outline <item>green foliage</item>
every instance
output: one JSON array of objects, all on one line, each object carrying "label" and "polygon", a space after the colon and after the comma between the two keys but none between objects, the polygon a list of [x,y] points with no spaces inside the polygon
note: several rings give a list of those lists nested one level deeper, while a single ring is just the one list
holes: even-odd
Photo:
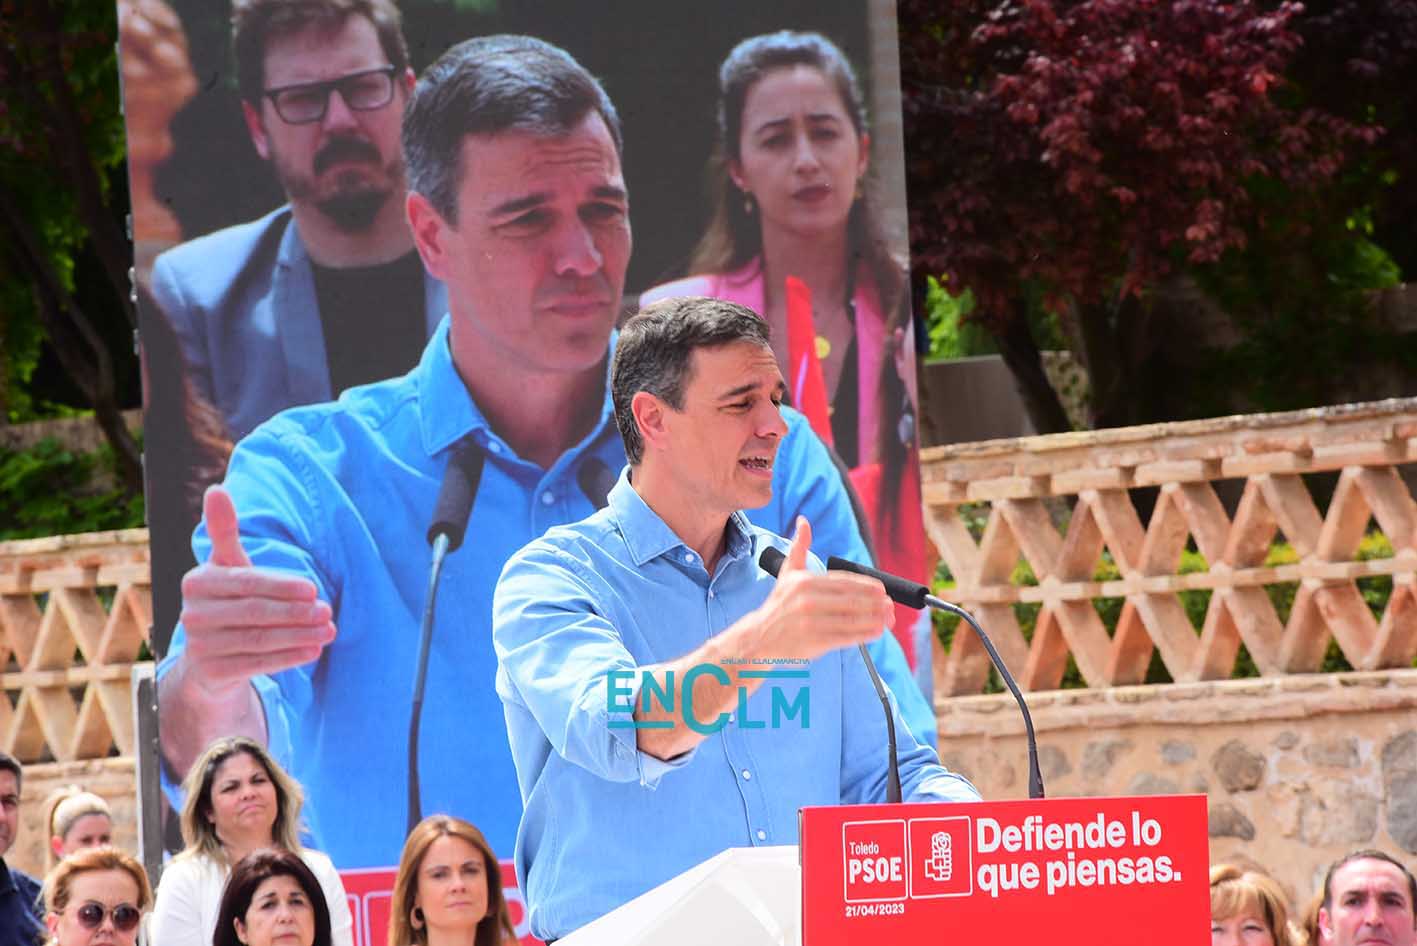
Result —
[{"label": "green foliage", "polygon": [[[1380,618],[1392,592],[1392,580],[1389,575],[1356,579],[1361,595],[1376,618]],[[1206,588],[1178,592],[1183,609],[1198,635],[1203,628],[1212,593]],[[1278,583],[1264,586],[1282,623],[1288,621],[1298,588],[1298,583]],[[1358,560],[1389,558],[1395,554],[1388,538],[1380,532],[1371,532],[1364,537],[1354,558]],[[1124,606],[1123,597],[1093,599],[1094,605],[1109,635],[1114,634]],[[1041,608],[1039,603],[1029,602],[1012,605],[1024,639],[1031,642]],[[1267,567],[1295,564],[1300,558],[1288,542],[1274,541],[1263,564]],[[1181,575],[1206,572],[1210,565],[1198,551],[1187,547],[1181,554],[1176,573]],[[961,619],[936,612],[933,616],[935,630],[947,653]],[[1354,669],[1334,641],[1330,642],[1320,672],[1342,672]],[[1232,678],[1259,677],[1259,670],[1243,644],[1238,652]],[[1091,578],[1098,582],[1121,580],[1122,575],[1109,554],[1105,551]],[[1174,682],[1155,650],[1144,680],[1146,684]],[[1039,583],[1030,565],[1021,558],[1009,578],[1014,586],[1035,586]],[[942,561],[933,582],[936,594],[948,599],[955,582]],[[1071,656],[1059,687],[1063,689],[1087,688]],[[985,693],[1003,692],[1003,686],[996,672],[991,669]]]},{"label": "green foliage", "polygon": [[948,276],[938,277],[928,276],[925,305],[930,344],[928,359],[933,360],[955,359],[997,352],[996,348],[985,330],[976,323],[969,321],[969,317],[976,307],[972,292],[967,289],[959,295],[953,295],[946,287]]},{"label": "green foliage", "polygon": [[[26,450],[0,449],[0,540],[16,539],[137,527],[145,522],[142,496],[128,499],[111,475],[113,460],[112,448],[106,445],[94,454],[73,453],[51,437]],[[95,475],[105,473],[111,485],[95,487]]]}]

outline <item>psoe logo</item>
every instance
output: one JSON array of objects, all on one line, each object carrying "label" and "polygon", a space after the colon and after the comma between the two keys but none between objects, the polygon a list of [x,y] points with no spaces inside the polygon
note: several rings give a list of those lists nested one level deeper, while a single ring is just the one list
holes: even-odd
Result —
[{"label": "psoe logo", "polygon": [[971,816],[952,816],[948,817],[911,819],[907,828],[910,868],[910,898],[924,899],[965,896],[972,894],[973,881]]},{"label": "psoe logo", "polygon": [[[720,713],[712,719],[703,719],[694,709],[695,682],[706,675],[724,686],[733,685],[733,676],[720,665],[706,663],[694,665],[677,678],[672,670],[655,672],[647,669],[610,670],[606,680],[606,703],[611,729],[671,729],[678,725],[686,725],[695,732],[706,735],[718,732],[732,721],[744,729],[783,728],[793,723],[803,730],[810,727],[810,707],[809,670],[804,666],[794,669],[735,669],[739,681],[761,680],[770,697],[767,718],[753,718],[748,683],[737,684],[737,713]],[[635,719],[637,710],[646,714],[662,711],[675,719]],[[634,684],[637,678],[639,683],[637,708]]]}]

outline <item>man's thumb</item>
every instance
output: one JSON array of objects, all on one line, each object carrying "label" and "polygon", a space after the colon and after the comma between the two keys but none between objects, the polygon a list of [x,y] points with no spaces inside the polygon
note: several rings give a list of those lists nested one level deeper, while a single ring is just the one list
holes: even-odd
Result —
[{"label": "man's thumb", "polygon": [[250,566],[250,561],[241,545],[238,518],[231,496],[223,487],[214,485],[207,490],[204,496],[204,517],[212,548],[209,561],[213,564],[223,566]]},{"label": "man's thumb", "polygon": [[807,563],[807,556],[812,540],[812,533],[810,524],[806,518],[798,515],[792,541],[786,557],[785,569],[796,570],[805,570]]}]

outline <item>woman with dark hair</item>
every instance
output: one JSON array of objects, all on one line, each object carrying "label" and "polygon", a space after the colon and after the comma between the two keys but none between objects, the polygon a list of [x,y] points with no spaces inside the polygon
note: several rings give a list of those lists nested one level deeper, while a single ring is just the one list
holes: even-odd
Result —
[{"label": "woman with dark hair", "polygon": [[392,946],[505,946],[517,942],[502,888],[498,860],[480,831],[468,822],[446,815],[431,815],[419,823],[408,836],[403,849],[394,886],[387,943]]},{"label": "woman with dark hair", "polygon": [[300,845],[299,818],[304,796],[301,787],[271,757],[261,744],[244,736],[217,739],[197,758],[183,783],[185,801],[180,819],[185,846],[164,871],[158,890],[151,926],[153,942],[162,946],[208,946],[219,927],[219,907],[232,865],[254,851],[275,847],[305,861],[322,890],[335,946],[349,946],[353,943],[352,918],[341,880],[328,856]]},{"label": "woman with dark hair", "polygon": [[254,852],[241,859],[233,869],[222,896],[212,946],[273,946],[278,942],[284,946],[332,946],[330,911],[320,883],[301,857],[287,850],[272,848]]},{"label": "woman with dark hair", "polygon": [[[923,581],[928,577],[915,450],[915,368],[905,264],[891,253],[882,234],[868,173],[870,142],[864,105],[856,75],[840,49],[820,34],[784,31],[745,39],[731,51],[719,70],[718,142],[709,167],[715,189],[712,220],[691,257],[689,277],[657,287],[642,295],[641,304],[675,296],[704,295],[742,303],[760,313],[772,326],[773,345],[788,384],[789,399],[852,471],[881,568]],[[907,630],[919,615],[898,610],[897,631],[908,657],[916,652]]]}]

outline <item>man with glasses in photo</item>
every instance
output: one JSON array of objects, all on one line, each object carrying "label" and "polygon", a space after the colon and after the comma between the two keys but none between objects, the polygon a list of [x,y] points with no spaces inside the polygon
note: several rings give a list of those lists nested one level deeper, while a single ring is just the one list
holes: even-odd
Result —
[{"label": "man with glasses in photo", "polygon": [[[289,202],[264,217],[193,240],[158,257],[152,273],[152,294],[181,339],[186,365],[197,390],[219,410],[234,440],[286,407],[330,400],[348,387],[402,374],[416,364],[425,342],[447,307],[446,289],[423,270],[404,216],[405,178],[399,140],[402,111],[415,82],[397,9],[391,0],[235,0],[232,16],[234,54],[245,122],[257,153],[271,165]],[[209,186],[222,187],[218,168]]]}]

